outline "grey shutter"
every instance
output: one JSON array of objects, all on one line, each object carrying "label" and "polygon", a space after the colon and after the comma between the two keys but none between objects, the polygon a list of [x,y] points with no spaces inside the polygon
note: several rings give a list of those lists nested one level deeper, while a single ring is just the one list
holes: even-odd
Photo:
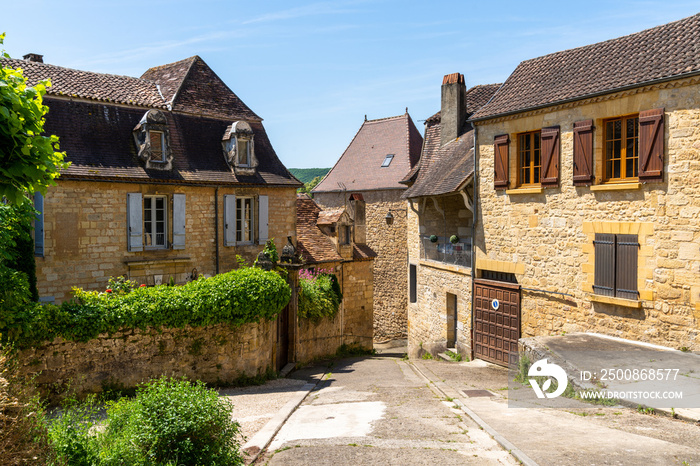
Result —
[{"label": "grey shutter", "polygon": [[258,200],[259,206],[259,243],[264,244],[269,239],[268,228],[268,195],[260,195]]},{"label": "grey shutter", "polygon": [[34,235],[35,255],[43,257],[44,255],[44,200],[43,195],[39,192],[34,193],[34,206],[37,211],[34,228],[35,232]]},{"label": "grey shutter", "polygon": [[224,195],[224,246],[236,246],[236,195]]},{"label": "grey shutter", "polygon": [[128,242],[128,250],[134,252],[143,251],[143,244],[142,193],[127,193],[127,220]]},{"label": "grey shutter", "polygon": [[622,298],[636,300],[639,298],[637,282],[637,275],[638,253],[639,245],[637,235],[631,235],[621,234],[616,237],[617,241],[615,281],[615,296]]},{"label": "grey shutter", "polygon": [[594,283],[593,287],[595,294],[610,296],[614,296],[615,288],[615,235],[596,233],[594,243],[595,254],[594,275]]},{"label": "grey shutter", "polygon": [[185,249],[186,229],[186,194],[173,194],[173,249]]}]

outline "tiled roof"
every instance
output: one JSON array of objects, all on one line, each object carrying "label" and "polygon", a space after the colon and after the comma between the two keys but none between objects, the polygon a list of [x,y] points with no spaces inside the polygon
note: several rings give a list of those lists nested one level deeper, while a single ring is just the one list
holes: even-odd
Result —
[{"label": "tiled roof", "polygon": [[485,119],[584,98],[595,95],[614,92],[629,87],[635,87],[660,80],[676,78],[700,73],[700,14],[681,20],[615,39],[569,50],[563,51],[524,61],[520,64],[489,103],[472,116],[473,120]]},{"label": "tiled roof", "polygon": [[72,69],[43,63],[16,59],[1,59],[0,63],[4,66],[23,69],[23,75],[31,86],[44,79],[51,79],[51,85],[47,90],[47,94],[81,98],[114,103],[161,108],[166,108],[166,103],[161,95],[155,82],[132,77],[91,72]]},{"label": "tiled roof", "polygon": [[320,207],[310,198],[306,194],[297,195],[296,205],[297,213],[297,249],[307,263],[311,264],[315,263],[337,261],[342,261],[342,257],[338,253],[334,244],[329,237],[322,232],[317,225],[318,216],[321,211]]},{"label": "tiled roof", "polygon": [[74,101],[45,97],[44,102],[49,107],[45,127],[46,132],[60,136],[60,147],[72,164],[63,172],[63,176],[107,180],[202,183],[211,184],[264,184],[298,186],[302,185],[287,170],[278,158],[268,138],[261,122],[251,122],[255,140],[255,153],[259,163],[256,176],[236,176],[226,163],[221,144],[221,138],[229,124],[228,120],[199,117],[164,111],[170,130],[174,169],[166,171],[145,169],[143,163],[138,159],[132,131],[148,109],[142,108],[131,108],[95,102]]},{"label": "tiled roof", "polygon": [[339,209],[325,210],[321,211],[318,216],[318,220],[317,223],[321,225],[328,225],[339,222],[338,221],[345,211],[344,207]]},{"label": "tiled roof", "polygon": [[142,75],[142,79],[150,80],[159,84],[166,99],[172,106],[173,110],[220,118],[227,118],[233,120],[262,120],[249,107],[245,105],[198,55],[178,62],[149,69]]},{"label": "tiled roof", "polygon": [[371,248],[365,244],[353,244],[353,260],[358,261],[371,260],[377,257],[379,255]]},{"label": "tiled roof", "polygon": [[[402,189],[406,188],[399,183],[404,176],[418,161],[422,145],[422,138],[409,115],[408,113],[399,116],[375,120],[369,120],[364,122],[352,141],[335,165],[321,182],[314,188],[313,192],[322,192],[341,191],[340,183],[349,191],[392,189]],[[388,167],[381,167],[388,154],[395,154]]]},{"label": "tiled roof", "polygon": [[[405,176],[402,182],[407,183],[414,182],[401,197],[406,198],[438,195],[456,192],[474,173],[474,135],[469,124],[465,125],[465,132],[458,138],[441,147],[441,116],[439,112],[426,120],[425,142],[419,164]],[[467,110],[467,117],[489,101],[502,84],[478,85],[469,89],[466,94]]]}]

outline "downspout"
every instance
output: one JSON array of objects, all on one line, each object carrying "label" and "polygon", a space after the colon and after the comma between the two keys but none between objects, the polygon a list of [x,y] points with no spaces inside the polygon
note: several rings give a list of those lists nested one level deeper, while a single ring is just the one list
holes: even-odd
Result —
[{"label": "downspout", "polygon": [[473,188],[473,205],[472,236],[471,259],[471,327],[470,332],[471,336],[470,349],[470,360],[474,360],[474,336],[475,314],[475,285],[474,281],[476,277],[475,263],[476,251],[476,229],[479,203],[478,199],[479,187],[479,148],[477,136],[477,126],[473,124],[474,138],[474,165]]},{"label": "downspout", "polygon": [[214,214],[215,212],[215,270],[217,275],[219,274],[220,266],[219,257],[220,253],[219,236],[219,224],[218,201],[219,197],[218,196],[219,189],[217,186],[215,189]]}]

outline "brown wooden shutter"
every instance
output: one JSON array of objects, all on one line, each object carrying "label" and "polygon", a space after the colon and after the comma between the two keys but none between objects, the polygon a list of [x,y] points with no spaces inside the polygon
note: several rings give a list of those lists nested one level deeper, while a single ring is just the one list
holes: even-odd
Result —
[{"label": "brown wooden shutter", "polygon": [[494,142],[494,186],[497,190],[509,187],[509,161],[508,157],[509,151],[509,136],[507,135],[500,135],[495,137]]},{"label": "brown wooden shutter", "polygon": [[616,236],[617,243],[616,248],[615,292],[615,296],[622,298],[636,300],[638,299],[637,273],[639,245],[637,235],[623,235],[621,234]]},{"label": "brown wooden shutter", "polygon": [[664,150],[664,108],[639,112],[639,176],[640,180],[663,180]]},{"label": "brown wooden shutter", "polygon": [[560,126],[553,126],[551,127],[542,128],[541,133],[542,167],[541,173],[542,173],[540,182],[542,186],[554,186],[558,185],[559,181],[560,151]]},{"label": "brown wooden shutter", "polygon": [[594,293],[607,296],[614,296],[615,290],[615,235],[596,233],[594,243],[595,254],[594,275],[594,286],[593,284]]},{"label": "brown wooden shutter", "polygon": [[574,167],[573,168],[573,182],[575,186],[587,185],[591,184],[594,176],[593,171],[593,120],[575,121],[573,131],[574,135],[573,156]]}]

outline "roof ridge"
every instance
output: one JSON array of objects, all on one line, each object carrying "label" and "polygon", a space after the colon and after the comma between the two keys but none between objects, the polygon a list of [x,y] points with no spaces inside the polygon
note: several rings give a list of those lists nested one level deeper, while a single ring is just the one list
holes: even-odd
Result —
[{"label": "roof ridge", "polygon": [[369,122],[367,123],[374,122],[384,121],[388,120],[401,118],[406,116],[409,113],[404,113],[404,114],[393,116],[375,119],[369,119],[364,121],[367,122]]},{"label": "roof ridge", "polygon": [[198,59],[204,61],[198,55],[194,55],[194,56],[187,59],[172,63],[170,65],[181,62],[185,62],[187,60],[191,60],[188,67],[187,71],[183,77],[178,85],[177,90],[173,94],[171,100],[167,103],[172,107],[176,99],[179,95],[182,88],[184,84],[187,80],[195,63],[196,63]]},{"label": "roof ridge", "polygon": [[85,70],[46,63],[38,62],[33,62],[21,59],[13,58],[2,58],[0,61],[13,61],[18,62],[31,63],[30,67],[31,66],[47,67],[84,73],[106,76],[124,78],[150,83],[154,85],[158,85],[153,81],[149,80],[138,77],[109,73],[105,73]]},{"label": "roof ridge", "polygon": [[692,18],[696,18],[700,19],[700,13],[697,14],[648,28],[643,30],[593,43],[554,52],[521,61],[520,64],[526,63],[560,54],[569,53],[576,50],[580,50],[594,47],[628,38],[634,36],[640,35],[650,31],[659,29],[673,25],[680,22],[689,20]]}]

